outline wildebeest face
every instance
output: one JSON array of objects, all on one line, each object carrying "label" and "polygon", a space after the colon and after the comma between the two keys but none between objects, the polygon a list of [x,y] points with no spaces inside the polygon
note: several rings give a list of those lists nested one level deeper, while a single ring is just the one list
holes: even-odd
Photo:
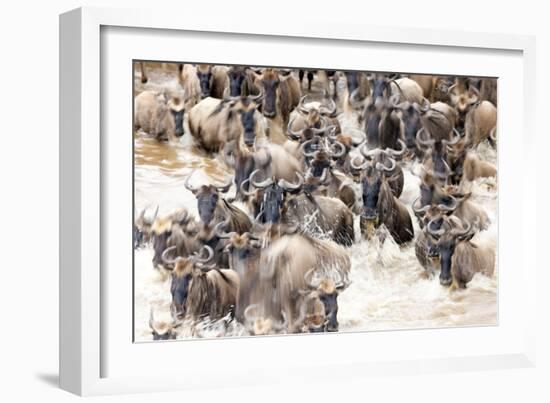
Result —
[{"label": "wildebeest face", "polygon": [[315,158],[311,161],[311,172],[312,176],[318,178],[322,176],[325,171],[325,169],[329,169],[330,167],[330,161],[326,155]]},{"label": "wildebeest face", "polygon": [[363,190],[363,208],[362,217],[368,220],[375,220],[378,216],[378,202],[382,181],[379,175],[372,173],[366,176],[365,177],[362,182]]},{"label": "wildebeest face", "polygon": [[381,111],[381,102],[375,103],[372,99],[367,105],[365,112],[365,131],[367,138],[367,143],[372,146],[378,146],[379,142],[379,127],[381,120],[382,116]]},{"label": "wildebeest face", "polygon": [[421,126],[420,116],[418,111],[412,103],[408,107],[403,109],[403,114],[402,114],[404,125],[404,131],[405,143],[407,148],[411,149],[416,147],[416,135]]},{"label": "wildebeest face", "polygon": [[256,109],[252,107],[247,110],[240,110],[240,115],[241,123],[243,127],[243,137],[244,141],[247,146],[251,146],[254,144],[256,135],[256,122],[255,115]]},{"label": "wildebeest face", "polygon": [[201,97],[204,98],[210,96],[211,86],[213,77],[212,72],[210,67],[205,69],[200,67],[197,70],[197,76],[199,80],[201,91]]},{"label": "wildebeest face", "polygon": [[230,96],[233,97],[240,96],[242,91],[242,86],[245,79],[245,70],[231,69],[228,73],[229,80]]},{"label": "wildebeest face", "polygon": [[273,184],[265,189],[263,199],[262,208],[263,212],[262,216],[265,223],[279,223],[281,219],[281,216],[285,198],[285,190],[276,184]]},{"label": "wildebeest face", "polygon": [[155,330],[153,328],[152,332],[153,340],[157,341],[160,340],[171,340],[176,339],[176,335],[173,331],[169,330],[164,333],[159,333]]},{"label": "wildebeest face", "polygon": [[192,275],[189,271],[180,275],[177,273],[173,273],[172,276],[171,286],[170,289],[172,297],[172,311],[175,319],[183,319],[185,315],[186,311],[186,303],[189,290],[189,286],[192,279]]},{"label": "wildebeest face", "polygon": [[271,118],[275,117],[277,112],[276,108],[277,106],[277,91],[280,84],[280,80],[277,72],[268,68],[260,77],[260,84],[263,89],[264,97],[262,106],[262,110],[265,117]]},{"label": "wildebeest face", "polygon": [[329,294],[325,293],[320,293],[319,297],[324,306],[325,311],[326,323],[326,330],[330,332],[338,331],[339,326],[337,321],[338,305],[337,300],[338,294],[337,290]]},{"label": "wildebeest face", "polygon": [[171,110],[171,113],[174,120],[175,128],[175,132],[176,136],[180,137],[184,134],[183,123],[184,114],[184,110],[183,109],[179,111]]},{"label": "wildebeest face", "polygon": [[432,184],[428,184],[423,182],[420,186],[420,204],[423,206],[431,204],[433,198],[434,190],[434,185]]},{"label": "wildebeest face", "polygon": [[456,245],[454,239],[449,237],[444,237],[437,242],[439,251],[440,261],[440,265],[441,269],[439,279],[441,285],[448,286],[452,283],[451,269],[452,257]]},{"label": "wildebeest face", "polygon": [[389,81],[388,77],[381,75],[376,75],[372,81],[372,96],[375,101],[380,97],[384,97],[385,92],[388,90],[389,82]]},{"label": "wildebeest face", "polygon": [[203,186],[196,195],[197,199],[198,212],[201,220],[205,225],[209,225],[214,216],[214,213],[216,209],[219,198],[219,195],[215,187],[211,186]]}]

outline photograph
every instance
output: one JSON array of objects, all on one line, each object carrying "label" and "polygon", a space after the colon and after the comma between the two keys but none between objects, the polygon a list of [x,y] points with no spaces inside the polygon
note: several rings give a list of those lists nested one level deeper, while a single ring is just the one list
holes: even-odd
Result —
[{"label": "photograph", "polygon": [[394,72],[318,69],[296,67],[205,64],[201,61],[133,60],[128,77],[133,89],[132,134],[128,133],[128,146],[133,149],[133,205],[127,205],[133,216],[132,238],[133,242],[133,342],[416,329],[430,329],[498,325],[498,200],[497,77],[449,76],[436,72]]}]

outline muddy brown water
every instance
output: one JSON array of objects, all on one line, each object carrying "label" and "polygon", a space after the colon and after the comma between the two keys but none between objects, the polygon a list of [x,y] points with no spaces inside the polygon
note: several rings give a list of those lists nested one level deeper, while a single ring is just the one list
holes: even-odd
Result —
[{"label": "muddy brown water", "polygon": [[[382,243],[376,238],[369,241],[361,240],[348,249],[352,261],[351,284],[339,297],[338,319],[341,332],[482,325],[497,324],[498,267],[491,278],[477,274],[465,290],[451,291],[441,286],[437,277],[427,277],[415,256],[414,243],[400,247],[389,237]],[[184,183],[189,174],[193,184],[224,182],[232,173],[219,158],[208,156],[196,148],[187,132],[177,144],[162,143],[137,132],[133,138],[135,153],[135,203],[136,211],[146,208],[150,216],[159,205],[159,215],[163,215],[183,206],[196,215],[196,203],[193,194],[185,189]],[[135,334],[135,341],[145,341],[153,339],[148,324],[151,307],[157,320],[170,320],[170,277],[152,268],[152,248],[148,246],[135,251]],[[497,209],[497,181],[493,178],[475,181],[471,186],[472,200],[484,208],[491,219],[491,227],[475,236],[473,240],[480,245],[496,245],[498,224]],[[234,322],[228,325],[223,321],[211,323],[206,320],[197,324],[185,323],[178,328],[178,338],[199,337],[241,336],[248,335],[242,326]],[[136,69],[136,93],[146,89],[177,88],[175,69],[152,65],[148,71],[149,82],[144,85],[139,81],[139,71]],[[419,194],[419,179],[411,172],[418,172],[418,164],[405,164],[405,185],[401,200],[409,207]],[[496,164],[496,151],[483,143],[476,151],[481,158]],[[356,127],[355,119],[342,117],[340,123],[344,129]],[[358,235],[359,226],[356,218],[355,228]]]}]

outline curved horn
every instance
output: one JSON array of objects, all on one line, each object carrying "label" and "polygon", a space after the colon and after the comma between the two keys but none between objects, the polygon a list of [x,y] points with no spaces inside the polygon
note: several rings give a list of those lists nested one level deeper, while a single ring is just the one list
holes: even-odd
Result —
[{"label": "curved horn", "polygon": [[[195,262],[202,263],[208,263],[214,256],[214,250],[208,245],[203,245],[203,246],[199,252],[199,253],[194,255],[194,258]],[[204,250],[206,250],[208,254],[206,258],[202,258],[201,259],[200,254],[201,256]]]},{"label": "curved horn", "polygon": [[219,223],[215,225],[214,230],[215,235],[219,238],[222,239],[228,239],[237,234],[236,232],[231,232],[229,233],[225,232],[225,228],[229,222],[229,218],[225,221],[219,222]]},{"label": "curved horn", "polygon": [[454,196],[450,195],[449,196],[453,202],[450,206],[448,206],[444,204],[438,204],[438,208],[444,212],[453,212],[458,206],[458,201]]},{"label": "curved horn", "polygon": [[382,150],[378,148],[373,149],[371,150],[367,150],[367,144],[365,141],[359,148],[360,153],[367,159],[372,159],[372,158],[377,156],[378,154],[382,152]]},{"label": "curved horn", "polygon": [[457,129],[455,128],[453,128],[453,132],[454,136],[451,140],[444,140],[446,139],[441,140],[442,144],[446,145],[447,146],[452,146],[456,144],[461,140],[461,136]]},{"label": "curved horn", "polygon": [[453,228],[451,232],[453,236],[457,237],[461,237],[467,235],[470,231],[472,229],[472,225],[470,222],[466,222],[466,226],[464,229],[464,222],[457,217],[455,218],[461,223],[463,228],[462,230],[454,228]]},{"label": "curved horn", "polygon": [[400,150],[396,150],[389,148],[388,147],[385,151],[394,157],[400,157],[404,155],[407,150],[406,144],[400,139],[399,138],[398,143],[400,146]]},{"label": "curved horn", "polygon": [[[249,177],[241,183],[240,188],[241,193],[247,196],[252,196],[256,194],[257,190],[258,189],[253,189],[250,185],[250,177]],[[252,188],[252,190],[248,190],[247,192],[244,187],[245,183],[249,183],[249,189]]]},{"label": "curved horn", "polygon": [[423,214],[427,212],[431,207],[429,204],[422,207],[416,207],[416,206],[420,200],[420,197],[419,197],[413,202],[412,207],[412,208],[415,214]]},{"label": "curved horn", "polygon": [[256,175],[260,170],[261,169],[256,169],[250,176],[249,178],[250,182],[254,187],[259,188],[265,188],[273,184],[273,179],[271,178],[267,178],[266,180],[259,182],[257,182],[253,179]]},{"label": "curved horn", "polygon": [[306,151],[306,148],[310,145],[314,146],[313,142],[317,142],[319,141],[318,137],[315,137],[302,143],[301,148],[300,146],[303,155],[306,157],[313,157],[314,155],[318,150],[314,148],[313,147],[312,151]]},{"label": "curved horn", "polygon": [[319,109],[319,112],[324,115],[327,115],[332,117],[335,115],[337,108],[335,101],[331,98],[329,99],[330,105],[330,107],[321,105]]},{"label": "curved horn", "polygon": [[260,94],[254,95],[250,95],[249,98],[250,100],[255,102],[258,103],[262,100],[264,96],[264,93],[261,89],[259,93]]},{"label": "curved horn", "polygon": [[296,110],[300,113],[304,115],[308,115],[309,111],[309,109],[305,107],[305,101],[308,95],[305,95],[301,97],[299,103],[296,108]]},{"label": "curved horn", "polygon": [[392,172],[395,169],[396,165],[396,161],[392,158],[388,157],[389,162],[390,160],[390,165],[388,168],[385,164],[378,162],[376,163],[375,168],[380,171]]},{"label": "curved horn", "polygon": [[230,178],[229,179],[225,184],[217,186],[216,187],[217,190],[222,193],[226,193],[230,188],[233,182],[233,180],[234,179]]},{"label": "curved horn", "polygon": [[287,130],[287,136],[291,138],[293,140],[299,140],[302,138],[302,134],[305,129],[303,129],[296,131],[292,129],[294,123],[296,118],[294,118],[288,123]]},{"label": "curved horn", "polygon": [[436,236],[440,236],[444,234],[445,233],[445,229],[441,227],[441,228],[437,230],[433,228],[434,222],[437,218],[433,218],[435,219],[430,220],[427,225],[426,228],[428,232],[432,235]]},{"label": "curved horn", "polygon": [[173,259],[169,259],[167,256],[170,252],[177,249],[177,246],[171,246],[167,248],[162,252],[161,258],[164,263],[168,265],[174,265],[182,257],[177,257]]},{"label": "curved horn", "polygon": [[436,142],[435,141],[434,139],[430,139],[426,140],[422,138],[424,133],[426,133],[425,129],[423,128],[422,128],[417,132],[416,136],[416,140],[423,146],[428,147],[434,146],[432,145]]},{"label": "curved horn", "polygon": [[298,178],[298,182],[296,183],[291,183],[283,179],[280,179],[278,183],[280,187],[281,187],[287,191],[291,191],[296,190],[302,187],[304,180],[303,176],[298,172],[294,173]]},{"label": "curved horn", "polygon": [[332,158],[337,159],[341,158],[345,153],[346,152],[346,148],[341,142],[337,141],[335,141],[332,145],[332,147],[336,146],[340,148],[340,151],[333,151],[331,150],[329,151]]},{"label": "curved horn", "polygon": [[369,162],[366,158],[363,163],[359,165],[354,162],[360,157],[356,156],[356,157],[350,160],[350,164],[353,169],[356,170],[362,170],[368,166]]}]

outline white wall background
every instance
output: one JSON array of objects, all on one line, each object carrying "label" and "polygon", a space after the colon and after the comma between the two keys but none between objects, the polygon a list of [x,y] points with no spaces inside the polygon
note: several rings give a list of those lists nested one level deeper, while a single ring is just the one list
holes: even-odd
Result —
[{"label": "white wall background", "polygon": [[[61,402],[77,400],[74,396],[57,389],[58,325],[58,228],[58,14],[81,5],[120,7],[163,7],[169,12],[172,5],[184,5],[183,1],[154,0],[80,1],[59,0],[55,2],[21,0],[4,4],[1,14],[0,113],[0,182],[0,205],[2,214],[0,298],[0,393],[4,402],[24,401]],[[312,14],[324,20],[350,20],[367,24],[530,34],[537,35],[537,71],[539,84],[537,98],[539,168],[539,211],[543,210],[548,177],[544,147],[548,147],[546,124],[548,81],[544,81],[550,68],[550,36],[548,13],[542,1],[494,2],[455,0],[451,2],[398,0],[368,4],[354,0],[291,2],[276,1],[270,2],[235,0],[219,1],[190,1],[188,7],[208,19],[208,13],[219,13],[241,19],[245,25],[247,18],[269,18],[283,21],[285,13]],[[133,402],[171,400],[189,401],[193,398],[205,401],[310,401],[442,401],[449,402],[478,401],[548,401],[550,394],[547,385],[550,378],[550,355],[549,308],[547,263],[543,259],[543,228],[547,228],[548,219],[539,213],[538,245],[539,255],[539,326],[537,351],[538,365],[534,369],[401,377],[382,377],[363,380],[344,385],[308,385],[302,389],[219,390],[189,395],[178,393],[170,394],[93,398],[100,401]],[[182,14],[182,21],[190,17]]]}]

